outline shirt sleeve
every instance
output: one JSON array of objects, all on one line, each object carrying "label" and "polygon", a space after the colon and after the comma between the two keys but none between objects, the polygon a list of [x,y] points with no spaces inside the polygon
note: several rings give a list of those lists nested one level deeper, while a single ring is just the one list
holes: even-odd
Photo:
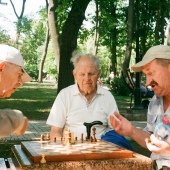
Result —
[{"label": "shirt sleeve", "polygon": [[24,122],[24,117],[21,111],[17,110],[5,109],[1,110],[0,111],[0,138],[8,136],[13,133],[21,132],[19,131],[22,129]]},{"label": "shirt sleeve", "polygon": [[111,94],[110,93],[109,98],[110,98],[108,104],[109,109],[108,110],[108,125],[110,129],[114,129],[113,128],[111,125],[110,120],[110,116],[114,114],[115,111],[119,113],[119,111],[117,105],[117,104],[113,95]]},{"label": "shirt sleeve", "polygon": [[62,90],[57,96],[54,102],[49,115],[46,123],[47,124],[51,126],[60,127],[58,128],[63,128],[65,124],[66,120],[66,113],[67,113],[66,109],[67,105],[66,107],[66,103],[65,101],[67,100],[65,95],[64,94]]}]

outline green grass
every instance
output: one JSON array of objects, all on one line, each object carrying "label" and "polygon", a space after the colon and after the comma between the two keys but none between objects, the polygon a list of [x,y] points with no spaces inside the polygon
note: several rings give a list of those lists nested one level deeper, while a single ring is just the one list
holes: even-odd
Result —
[{"label": "green grass", "polygon": [[55,83],[44,83],[40,84],[35,82],[30,82],[32,83],[27,83],[20,87],[14,92],[10,98],[1,99],[1,102],[0,109],[8,108],[13,109],[17,109],[22,111],[24,115],[28,117],[29,120],[46,120],[47,118],[53,103],[56,97],[57,92],[56,85]]}]

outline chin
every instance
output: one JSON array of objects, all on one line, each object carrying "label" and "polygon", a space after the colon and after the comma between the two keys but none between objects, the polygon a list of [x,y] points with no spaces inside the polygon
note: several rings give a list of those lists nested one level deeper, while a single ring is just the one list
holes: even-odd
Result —
[{"label": "chin", "polygon": [[14,94],[14,91],[9,91],[11,92],[4,93],[2,98],[7,98],[11,96],[13,92]]}]

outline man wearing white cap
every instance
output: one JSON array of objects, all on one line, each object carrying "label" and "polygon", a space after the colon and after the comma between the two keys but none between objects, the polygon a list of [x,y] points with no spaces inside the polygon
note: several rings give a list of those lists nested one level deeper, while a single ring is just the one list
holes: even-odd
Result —
[{"label": "man wearing white cap", "polygon": [[[133,126],[128,120],[119,114],[115,112],[114,114],[119,120],[118,122],[114,117],[110,117],[111,124],[115,131],[120,134],[126,136],[130,137],[140,144],[142,147],[146,148],[148,147],[152,151],[151,158],[153,160],[157,163],[155,169],[160,170],[170,170],[170,138],[169,133],[164,140],[158,140],[153,134],[155,131],[155,127],[158,123],[162,121],[162,117],[166,115],[167,117],[170,116],[170,58],[170,46],[158,45],[153,47],[152,47],[147,51],[142,60],[136,64],[132,66],[132,70],[136,72],[141,72],[145,73],[146,77],[146,84],[151,86],[153,89],[155,94],[151,100],[148,107],[147,118],[147,123],[146,127],[142,130]],[[168,126],[170,126],[170,122],[169,124]]]},{"label": "man wearing white cap", "polygon": [[[0,98],[4,98],[12,96],[11,95],[17,88],[19,86],[26,82],[28,82],[32,80],[30,76],[24,71],[24,64],[22,56],[19,51],[15,48],[7,45],[0,44]],[[28,119],[24,116],[23,115],[21,111],[17,110],[6,109],[2,109],[1,111],[0,109],[0,138],[7,136],[11,134],[16,135],[16,136],[21,135],[26,131],[28,124]]]}]

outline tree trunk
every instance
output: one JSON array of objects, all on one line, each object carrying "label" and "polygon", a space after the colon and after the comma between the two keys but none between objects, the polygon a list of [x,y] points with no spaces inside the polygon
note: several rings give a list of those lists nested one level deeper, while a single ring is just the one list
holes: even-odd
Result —
[{"label": "tree trunk", "polygon": [[59,73],[59,68],[60,52],[59,42],[58,40],[59,36],[57,32],[57,26],[56,22],[57,18],[57,15],[55,11],[58,5],[58,0],[49,0],[48,18],[49,26],[50,34],[52,42],[53,50],[54,50],[54,54],[56,61],[57,70]]},{"label": "tree trunk", "polygon": [[78,33],[83,21],[85,18],[85,11],[90,1],[91,0],[74,0],[73,3],[72,8],[64,25],[62,31],[61,41],[60,52],[60,56],[59,73],[58,92],[60,92],[60,90],[74,83],[74,80],[72,72],[73,68],[73,66],[70,62],[70,59],[72,56],[73,51],[76,49],[77,45],[77,39]]},{"label": "tree trunk", "polygon": [[44,52],[43,52],[40,64],[39,71],[38,82],[41,83],[42,83],[42,77],[44,64],[46,57],[48,48],[49,40],[50,40],[49,31],[48,23],[47,22],[47,26],[46,37],[44,47]]},{"label": "tree trunk", "polygon": [[163,44],[164,44],[165,33],[164,29],[165,23],[165,16],[164,18],[165,14],[165,10],[163,9],[166,9],[166,4],[165,0],[162,0],[161,3],[161,26],[160,30],[161,34],[160,37],[160,43]]},{"label": "tree trunk", "polygon": [[13,0],[10,0],[10,2],[13,8],[15,14],[18,20],[17,19],[16,27],[17,31],[16,34],[16,38],[15,42],[17,45],[17,49],[18,47],[19,41],[22,25],[22,18],[24,13],[26,0],[23,0],[22,8],[20,16],[17,14],[15,7],[12,1]]},{"label": "tree trunk", "polygon": [[94,41],[93,54],[96,55],[97,53],[98,48],[99,36],[100,32],[99,34],[100,30],[101,18],[101,8],[100,10],[101,6],[98,4],[98,0],[96,2],[96,27],[94,37]]},{"label": "tree trunk", "polygon": [[[146,42],[148,34],[148,30],[147,30],[149,23],[148,19],[146,17],[142,17],[144,18],[140,20],[141,22],[140,29],[142,29],[142,31],[140,31],[140,37],[141,41],[140,46],[140,54],[141,58],[143,57],[146,52],[147,48],[146,47]],[[145,4],[142,5],[144,5],[142,9],[142,13],[148,15],[148,16],[150,15],[149,12],[148,0],[147,0]]]},{"label": "tree trunk", "polygon": [[134,16],[133,18],[134,14],[134,0],[129,0],[128,16],[128,27],[127,40],[127,44],[126,48],[125,57],[122,67],[122,70],[123,74],[126,74],[126,70],[129,68],[129,64],[131,56],[132,45],[133,31],[133,24]]}]

